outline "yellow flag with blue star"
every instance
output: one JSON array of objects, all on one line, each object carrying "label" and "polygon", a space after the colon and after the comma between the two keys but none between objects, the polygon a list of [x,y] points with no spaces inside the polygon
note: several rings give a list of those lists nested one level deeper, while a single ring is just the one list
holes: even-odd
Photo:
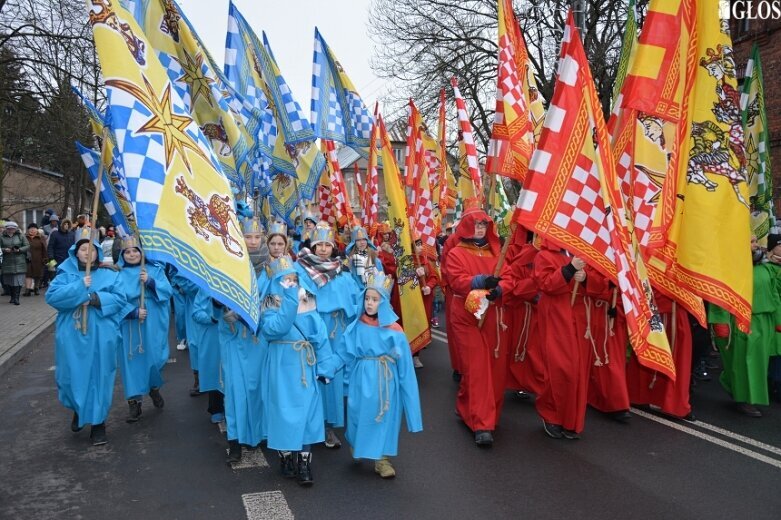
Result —
[{"label": "yellow flag with blue star", "polygon": [[190,113],[146,36],[131,14],[115,2],[96,4],[88,1],[89,18],[106,87],[108,109],[117,142],[117,150],[125,170],[130,197],[135,207],[138,227],[147,258],[173,264],[181,275],[189,279],[216,299],[239,313],[252,328],[257,327],[259,318],[259,298],[256,279],[237,219],[230,185],[208,140]]}]

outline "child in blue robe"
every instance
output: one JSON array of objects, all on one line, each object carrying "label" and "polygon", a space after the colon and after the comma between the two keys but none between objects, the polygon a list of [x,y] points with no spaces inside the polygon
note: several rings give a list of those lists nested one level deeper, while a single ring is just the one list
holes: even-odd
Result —
[{"label": "child in blue robe", "polygon": [[341,361],[331,351],[325,326],[316,308],[311,289],[305,279],[298,286],[298,277],[291,261],[284,256],[270,263],[272,277],[262,305],[261,331],[268,350],[262,375],[267,384],[265,414],[268,447],[279,451],[282,475],[288,477],[297,477],[299,484],[307,486],[312,484],[310,445],[325,440],[323,407],[318,380],[328,385]]},{"label": "child in blue robe", "polygon": [[422,432],[422,420],[418,387],[409,344],[401,327],[396,323],[398,319],[390,306],[390,293],[393,283],[391,278],[381,274],[368,278],[361,308],[361,316],[348,327],[345,333],[345,350],[343,356],[348,387],[347,418],[346,438],[352,447],[353,458],[375,459],[375,471],[383,478],[395,477],[395,470],[387,457],[397,456],[398,440],[403,410],[409,432]]},{"label": "child in blue robe", "polygon": [[193,335],[189,334],[191,329],[188,321],[188,340],[190,344],[197,342],[197,373],[200,393],[208,393],[209,400],[207,410],[210,414],[212,423],[216,424],[224,421],[224,397],[221,390],[220,371],[221,356],[219,338],[219,318],[222,314],[223,305],[211,298],[205,290],[197,288],[192,305]]},{"label": "child in blue robe", "polygon": [[[341,259],[333,256],[335,241],[333,230],[328,223],[322,222],[317,225],[310,242],[314,252],[298,257],[296,268],[301,278],[306,280],[313,288],[317,303],[317,309],[326,325],[332,350],[336,355],[340,355],[344,347],[343,334],[346,327],[356,316],[356,301],[360,294],[360,289],[349,273],[343,270]],[[344,382],[343,371],[339,369],[332,384],[327,387],[321,387],[324,402],[325,418],[327,427],[325,447],[330,448],[337,448],[341,446],[341,442],[332,428],[344,427]]]},{"label": "child in blue robe", "polygon": [[365,287],[367,278],[383,271],[383,266],[378,256],[375,245],[371,242],[365,228],[358,226],[354,226],[351,232],[351,242],[345,247],[345,252],[350,273],[357,285],[361,289]]},{"label": "child in blue robe", "polygon": [[201,395],[199,375],[199,345],[202,341],[201,335],[202,331],[200,326],[196,321],[194,317],[194,306],[196,298],[200,292],[197,286],[189,280],[178,274],[174,274],[171,279],[172,286],[178,289],[182,296],[186,343],[188,350],[190,364],[193,375],[193,385],[189,392],[190,396],[195,397]]},{"label": "child in blue robe", "polygon": [[[142,268],[142,252],[137,237],[130,236],[122,239],[121,253],[117,263],[121,268],[118,281],[131,307],[121,324],[122,341],[119,352],[119,364],[123,382],[125,397],[128,402],[129,411],[126,421],[130,423],[137,422],[142,414],[142,396],[148,393],[155,408],[163,408],[164,402],[159,390],[163,383],[162,373],[169,356],[168,336],[170,317],[170,301],[173,291],[162,268],[156,263],[146,263]],[[143,283],[144,289],[144,305],[141,309],[141,287]]]},{"label": "child in blue robe", "polygon": [[177,284],[176,268],[169,264],[167,264],[165,269],[168,280],[173,290],[171,304],[173,308],[177,346],[177,350],[182,351],[187,348],[186,323],[186,297],[183,289]]},{"label": "child in blue robe", "polygon": [[[257,447],[264,438],[263,425],[263,398],[261,373],[267,349],[263,348],[262,343],[255,329],[250,329],[235,311],[225,308],[219,324],[219,334],[221,369],[221,389],[224,395],[224,406],[227,438],[229,446],[228,463],[240,461],[242,456],[242,445]],[[263,243],[265,239],[260,221],[256,217],[242,221],[242,228],[245,241],[256,276],[263,272],[268,260],[268,251]]]},{"label": "child in blue robe", "polygon": [[[79,432],[85,424],[92,424],[90,436],[94,445],[106,444],[105,421],[112,402],[117,363],[117,351],[120,343],[119,324],[129,308],[125,296],[117,282],[118,274],[111,269],[98,267],[103,258],[102,249],[96,240],[90,240],[90,228],[85,227],[78,231],[75,244],[68,250],[68,257],[59,267],[58,276],[52,281],[46,294],[46,302],[58,311],[55,336],[55,375],[60,403],[74,412],[71,424],[72,431]],[[87,312],[86,331],[83,327],[82,312]],[[92,262],[90,275],[86,276],[86,262]]]}]

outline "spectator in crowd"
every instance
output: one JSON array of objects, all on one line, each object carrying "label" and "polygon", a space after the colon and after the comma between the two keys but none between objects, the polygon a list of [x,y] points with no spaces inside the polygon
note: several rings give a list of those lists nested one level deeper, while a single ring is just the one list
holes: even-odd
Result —
[{"label": "spectator in crowd", "polygon": [[106,236],[101,242],[101,247],[104,255],[103,266],[109,266],[114,265],[113,252],[114,245],[115,239],[115,234],[113,226],[110,226],[106,231]]},{"label": "spectator in crowd", "polygon": [[28,298],[32,294],[38,295],[41,282],[45,269],[46,262],[48,264],[47,248],[45,243],[39,233],[39,229],[36,223],[30,223],[27,229],[27,240],[29,244],[29,249],[26,258],[27,263],[24,296]]},{"label": "spectator in crowd", "polygon": [[29,249],[29,244],[27,240],[20,230],[18,225],[15,221],[7,220],[4,225],[3,232],[0,236],[0,245],[3,255],[1,271],[3,285],[8,286],[8,291],[11,298],[9,302],[15,305],[20,305],[19,299],[22,287],[24,283],[27,266],[27,253]]},{"label": "spectator in crowd", "polygon": [[55,260],[58,266],[62,264],[68,257],[68,250],[74,243],[74,233],[71,229],[71,220],[65,219],[61,224],[59,228],[53,231],[49,237],[47,248],[47,257]]},{"label": "spectator in crowd", "polygon": [[51,216],[54,215],[54,210],[50,208],[47,208],[44,212],[43,216],[41,220],[41,228],[50,224]]},{"label": "spectator in crowd", "polygon": [[49,218],[48,224],[42,224],[42,228],[44,232],[47,237],[51,234],[51,232],[59,228],[59,218],[56,214],[52,214]]}]

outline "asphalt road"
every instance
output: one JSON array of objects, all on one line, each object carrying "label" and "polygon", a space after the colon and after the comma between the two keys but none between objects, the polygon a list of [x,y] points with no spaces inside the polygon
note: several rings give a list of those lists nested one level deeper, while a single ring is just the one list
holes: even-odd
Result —
[{"label": "asphalt road", "polygon": [[618,424],[591,410],[581,441],[549,440],[543,433],[532,403],[509,395],[493,449],[477,449],[470,433],[453,413],[456,387],[450,376],[446,345],[439,339],[421,355],[426,367],[418,371],[424,417],[424,433],[401,436],[400,455],[394,461],[398,477],[385,481],[374,474],[372,462],[353,463],[345,446],[340,451],[316,447],[313,462],[315,485],[308,490],[279,477],[276,454],[264,450],[246,451],[244,465],[234,468],[225,463],[226,443],[218,428],[209,422],[206,396],[192,398],[187,394],[191,381],[186,352],[171,351],[177,361],[166,366],[165,409],[155,411],[147,397],[141,422],[125,424],[126,409],[118,376],[114,405],[106,426],[110,444],[100,447],[90,446],[88,428],[76,435],[69,431],[70,413],[57,402],[53,370],[53,335],[49,329],[0,383],[0,519],[230,519],[459,518],[730,519],[778,519],[781,515],[781,405],[768,407],[762,420],[738,416],[716,381],[698,385],[693,401],[699,422],[658,422],[637,414],[628,425]]}]

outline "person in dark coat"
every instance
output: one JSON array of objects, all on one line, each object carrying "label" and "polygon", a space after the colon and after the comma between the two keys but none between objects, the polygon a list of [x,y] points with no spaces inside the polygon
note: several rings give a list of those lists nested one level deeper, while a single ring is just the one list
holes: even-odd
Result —
[{"label": "person in dark coat", "polygon": [[20,305],[19,298],[22,286],[24,282],[27,265],[26,256],[29,249],[29,243],[15,222],[9,220],[5,222],[3,231],[0,235],[0,245],[3,255],[1,271],[3,285],[8,286],[8,291],[11,297],[9,303],[16,305]]},{"label": "person in dark coat", "polygon": [[48,258],[55,260],[58,266],[62,264],[68,257],[68,250],[74,243],[74,234],[71,228],[71,224],[70,220],[66,219],[61,222],[59,229],[53,230],[49,238],[47,253]]},{"label": "person in dark coat", "polygon": [[27,229],[27,238],[30,248],[27,254],[27,265],[24,296],[30,296],[33,293],[38,296],[42,278],[46,269],[45,267],[48,261],[47,247],[42,237],[38,227],[35,223],[30,223]]}]

